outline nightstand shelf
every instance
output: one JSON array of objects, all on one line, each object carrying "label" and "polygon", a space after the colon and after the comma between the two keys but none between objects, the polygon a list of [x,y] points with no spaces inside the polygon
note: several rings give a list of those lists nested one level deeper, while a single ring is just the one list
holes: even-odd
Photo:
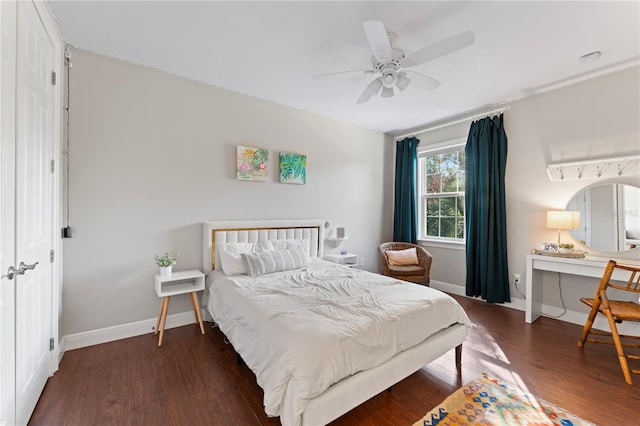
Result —
[{"label": "nightstand shelf", "polygon": [[347,254],[343,255],[339,254],[330,254],[324,256],[324,260],[335,263],[340,264],[347,266],[353,267],[358,265],[359,260],[359,256],[356,254]]},{"label": "nightstand shelf", "polygon": [[197,292],[205,289],[205,278],[203,272],[196,270],[175,272],[166,276],[158,274],[155,275],[155,289],[156,293],[162,300],[159,314],[154,334],[160,333],[158,347],[162,346],[163,337],[170,297],[176,295],[190,293],[194,311],[196,322],[200,327],[201,333],[204,334],[204,328],[201,316]]}]

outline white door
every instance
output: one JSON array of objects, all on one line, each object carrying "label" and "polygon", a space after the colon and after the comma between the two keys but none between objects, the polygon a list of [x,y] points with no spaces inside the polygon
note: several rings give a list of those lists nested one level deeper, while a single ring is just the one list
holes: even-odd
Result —
[{"label": "white door", "polygon": [[17,6],[16,115],[16,178],[15,261],[36,267],[15,278],[15,339],[16,423],[26,425],[49,376],[49,341],[52,336],[51,306],[53,279],[50,251],[53,247],[53,212],[52,205],[53,177],[51,167],[53,156],[53,144],[54,88],[51,79],[54,62],[54,45],[45,28],[33,3],[20,1]]},{"label": "white door", "polygon": [[[14,240],[15,215],[14,211],[15,183],[15,71],[16,50],[15,23],[16,3],[1,1],[0,6],[0,57],[1,61],[0,72],[0,115],[2,119],[0,129],[0,275],[6,274],[9,267],[15,265]],[[0,281],[0,424],[15,424],[15,360],[14,281],[4,277]]]}]

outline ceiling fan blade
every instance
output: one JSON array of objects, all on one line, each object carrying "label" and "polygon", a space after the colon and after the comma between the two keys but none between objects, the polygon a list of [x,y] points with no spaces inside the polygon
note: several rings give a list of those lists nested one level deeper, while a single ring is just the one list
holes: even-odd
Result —
[{"label": "ceiling fan blade", "polygon": [[471,45],[475,43],[475,37],[474,33],[470,31],[466,31],[457,35],[447,38],[425,47],[411,54],[402,62],[402,66],[406,68],[426,63]]},{"label": "ceiling fan blade", "polygon": [[370,100],[372,96],[378,93],[383,84],[380,78],[377,78],[370,82],[367,86],[356,102],[358,104],[364,103]]},{"label": "ceiling fan blade", "polygon": [[380,21],[367,21],[362,24],[370,47],[373,54],[379,62],[386,63],[392,59],[392,51],[388,36],[383,23]]},{"label": "ceiling fan blade", "polygon": [[410,85],[417,88],[428,91],[432,91],[442,84],[440,82],[428,76],[411,70],[405,70],[404,72],[408,73],[408,76],[410,80]]},{"label": "ceiling fan blade", "polygon": [[360,74],[364,75],[367,74],[373,74],[375,71],[368,69],[364,70],[352,70],[332,73],[322,74],[313,76],[312,79],[316,80],[320,80],[328,78],[337,77],[343,77]]}]

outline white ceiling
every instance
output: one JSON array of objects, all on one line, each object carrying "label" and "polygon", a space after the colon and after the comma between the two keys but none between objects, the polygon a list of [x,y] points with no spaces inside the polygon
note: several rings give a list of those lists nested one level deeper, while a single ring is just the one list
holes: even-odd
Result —
[{"label": "white ceiling", "polygon": [[[510,101],[640,63],[640,1],[591,1],[401,2],[315,2],[113,1],[54,1],[52,5],[66,41],[76,47],[143,65],[382,132],[396,133],[487,106]],[[373,77],[365,75],[313,80],[314,75],[370,67],[371,55],[361,22],[374,19],[383,21],[387,30],[399,34],[397,45],[408,53],[445,38],[467,30],[475,32],[476,44],[413,69],[443,82],[433,93],[410,87],[391,98],[374,97],[367,104],[355,104],[356,100]],[[580,65],[577,57],[596,50],[603,52],[600,61]]]}]

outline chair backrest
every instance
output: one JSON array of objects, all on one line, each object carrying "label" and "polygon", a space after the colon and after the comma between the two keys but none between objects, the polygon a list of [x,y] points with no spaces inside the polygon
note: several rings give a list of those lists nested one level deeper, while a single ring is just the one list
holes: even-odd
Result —
[{"label": "chair backrest", "polygon": [[[636,293],[640,293],[640,267],[619,264],[613,260],[609,260],[598,289],[598,294],[602,291],[609,287],[624,291]],[[617,284],[611,281],[611,277],[616,269],[630,272],[629,273],[629,277],[625,285]]]},{"label": "chair backrest", "polygon": [[386,257],[386,251],[393,250],[403,250],[415,247],[419,247],[418,245],[406,242],[386,242],[381,244],[380,243],[379,250],[384,253]]}]

